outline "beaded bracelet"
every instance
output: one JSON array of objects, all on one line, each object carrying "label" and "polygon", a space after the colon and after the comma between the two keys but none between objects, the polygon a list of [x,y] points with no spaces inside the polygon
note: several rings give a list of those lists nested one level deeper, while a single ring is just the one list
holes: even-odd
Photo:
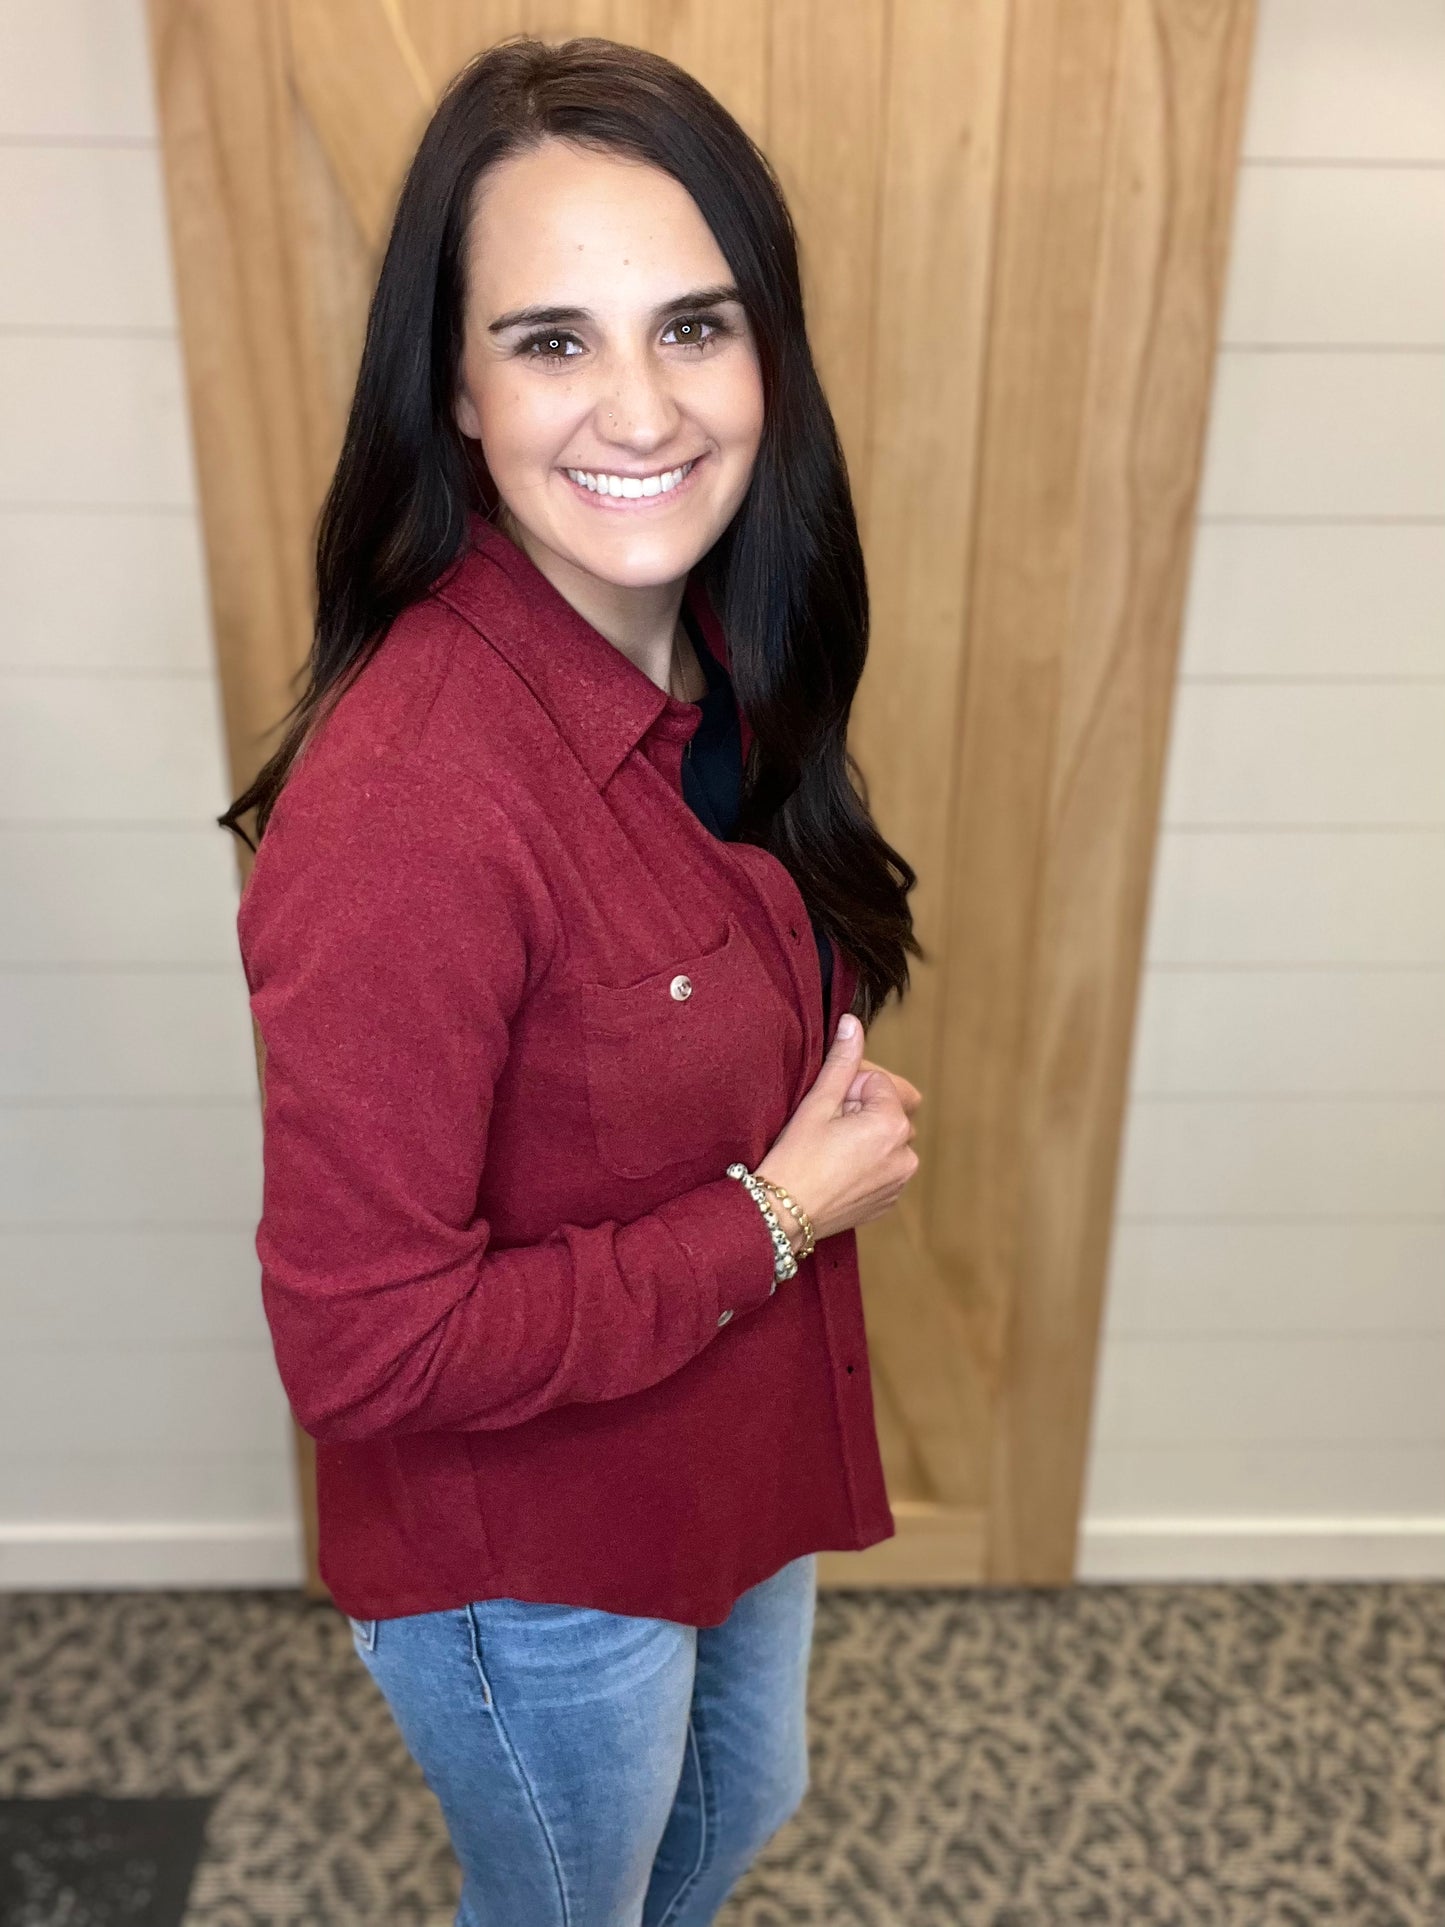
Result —
[{"label": "beaded bracelet", "polygon": [[793,1216],[803,1233],[804,1242],[795,1254],[800,1262],[815,1250],[816,1240],[811,1220],[806,1212],[795,1201],[785,1189],[773,1181],[759,1177],[759,1181]]},{"label": "beaded bracelet", "polygon": [[795,1275],[798,1265],[789,1240],[778,1221],[763,1183],[754,1176],[742,1162],[727,1166],[727,1175],[740,1181],[749,1192],[767,1223],[776,1254],[772,1291],[776,1290],[777,1284]]}]

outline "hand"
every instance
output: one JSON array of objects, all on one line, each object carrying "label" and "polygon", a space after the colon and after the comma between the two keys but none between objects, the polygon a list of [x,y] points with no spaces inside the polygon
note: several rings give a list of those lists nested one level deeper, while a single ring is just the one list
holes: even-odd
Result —
[{"label": "hand", "polygon": [[844,1113],[856,1111],[860,1106],[859,1092],[862,1081],[862,1074],[871,1071],[880,1071],[891,1077],[906,1114],[911,1117],[921,1100],[921,1091],[901,1074],[887,1071],[885,1067],[875,1064],[865,1057],[859,1059],[859,1076],[855,1078],[844,1101]]},{"label": "hand", "polygon": [[[757,1168],[757,1173],[784,1187],[810,1215],[816,1240],[874,1219],[890,1209],[920,1162],[912,1147],[911,1111],[920,1099],[914,1085],[863,1059],[863,1028],[856,1018],[844,1015],[816,1079]],[[786,1219],[795,1251],[804,1237],[783,1206],[778,1221]]]}]

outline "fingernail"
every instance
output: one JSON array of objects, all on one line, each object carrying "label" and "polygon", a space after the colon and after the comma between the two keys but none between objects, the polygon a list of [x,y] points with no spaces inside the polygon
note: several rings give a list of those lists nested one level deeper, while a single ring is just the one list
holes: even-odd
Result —
[{"label": "fingernail", "polygon": [[842,1039],[850,1039],[856,1034],[858,1027],[858,1020],[853,1014],[845,1014],[840,1017],[837,1028],[837,1036]]}]

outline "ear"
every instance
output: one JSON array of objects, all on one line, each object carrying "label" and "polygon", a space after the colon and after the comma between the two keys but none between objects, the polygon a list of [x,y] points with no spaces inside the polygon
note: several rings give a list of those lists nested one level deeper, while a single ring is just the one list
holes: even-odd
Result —
[{"label": "ear", "polygon": [[477,412],[469,394],[464,387],[458,393],[454,414],[457,425],[463,435],[473,439],[480,439],[480,427]]}]

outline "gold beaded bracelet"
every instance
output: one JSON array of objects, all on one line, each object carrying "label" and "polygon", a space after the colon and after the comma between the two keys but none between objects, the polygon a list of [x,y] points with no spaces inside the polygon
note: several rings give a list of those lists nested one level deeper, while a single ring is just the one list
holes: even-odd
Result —
[{"label": "gold beaded bracelet", "polygon": [[804,1233],[804,1242],[795,1255],[800,1260],[810,1255],[815,1248],[816,1242],[811,1221],[807,1214],[780,1185],[755,1173],[758,1181],[792,1214]]}]

